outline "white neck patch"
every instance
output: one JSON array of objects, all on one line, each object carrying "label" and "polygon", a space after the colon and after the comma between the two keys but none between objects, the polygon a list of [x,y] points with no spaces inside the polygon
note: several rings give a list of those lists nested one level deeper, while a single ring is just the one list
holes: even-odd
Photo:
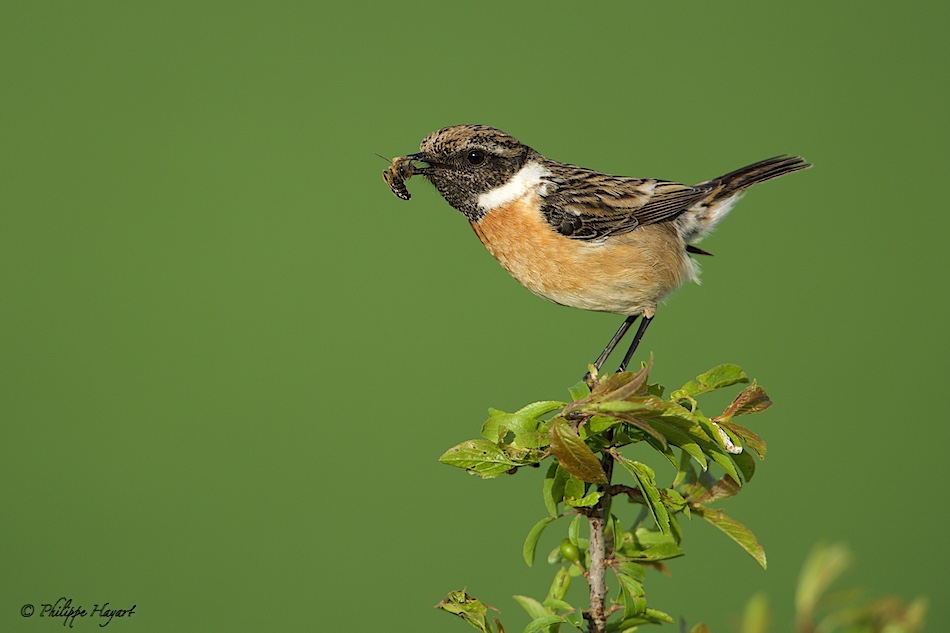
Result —
[{"label": "white neck patch", "polygon": [[533,161],[526,164],[504,184],[480,195],[478,199],[478,207],[486,212],[513,202],[530,193],[536,192],[540,195],[544,195],[546,188],[545,177],[551,175],[550,171],[537,162]]}]

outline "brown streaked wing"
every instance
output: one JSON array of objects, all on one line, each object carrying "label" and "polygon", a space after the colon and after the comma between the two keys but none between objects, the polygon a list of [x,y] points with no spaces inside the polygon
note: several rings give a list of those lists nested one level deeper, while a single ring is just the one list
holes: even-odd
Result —
[{"label": "brown streaked wing", "polygon": [[576,178],[555,179],[558,190],[545,197],[542,210],[548,222],[562,234],[578,239],[590,239],[629,232],[644,224],[652,224],[672,220],[691,206],[710,194],[717,185],[692,187],[669,181],[628,178],[588,172],[570,174]]}]

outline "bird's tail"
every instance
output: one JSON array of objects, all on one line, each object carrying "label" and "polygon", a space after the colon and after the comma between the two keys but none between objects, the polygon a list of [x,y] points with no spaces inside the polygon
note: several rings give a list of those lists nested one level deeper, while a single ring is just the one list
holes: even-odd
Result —
[{"label": "bird's tail", "polygon": [[722,187],[715,195],[715,199],[723,199],[728,198],[756,184],[791,173],[812,167],[802,157],[784,155],[763,160],[731,172],[712,180],[710,184],[720,183]]},{"label": "bird's tail", "polygon": [[[711,194],[691,207],[676,219],[677,227],[685,242],[690,243],[697,242],[707,235],[730,211],[742,195],[744,190],[756,184],[810,167],[811,165],[800,156],[779,156],[757,162],[696,186],[708,188]],[[693,252],[698,252],[694,247]]]}]

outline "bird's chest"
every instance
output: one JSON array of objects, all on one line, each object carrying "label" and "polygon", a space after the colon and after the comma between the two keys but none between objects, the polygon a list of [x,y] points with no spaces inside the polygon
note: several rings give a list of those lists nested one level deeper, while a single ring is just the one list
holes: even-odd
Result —
[{"label": "bird's chest", "polygon": [[530,194],[492,210],[471,225],[481,241],[506,270],[522,284],[537,294],[550,298],[558,289],[583,284],[583,272],[577,268],[583,264],[578,260],[576,248],[581,245],[555,232],[540,213],[538,196]]},{"label": "bird's chest", "polygon": [[[682,282],[684,275],[685,255],[682,251],[682,245],[677,246],[674,232],[653,226],[640,228],[627,234],[600,241],[576,240],[557,233],[545,220],[539,209],[539,200],[536,194],[527,194],[521,198],[492,210],[472,225],[479,238],[491,253],[512,276],[532,292],[557,303],[584,309],[629,314],[651,312],[657,301]],[[670,253],[671,257],[656,257],[656,253]]]}]

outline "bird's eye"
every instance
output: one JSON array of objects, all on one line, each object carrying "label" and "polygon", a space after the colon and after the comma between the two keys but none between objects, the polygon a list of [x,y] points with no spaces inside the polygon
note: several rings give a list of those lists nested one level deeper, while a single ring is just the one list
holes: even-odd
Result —
[{"label": "bird's eye", "polygon": [[473,165],[478,165],[485,161],[486,156],[484,152],[480,150],[473,150],[467,153],[467,158],[468,162]]}]

